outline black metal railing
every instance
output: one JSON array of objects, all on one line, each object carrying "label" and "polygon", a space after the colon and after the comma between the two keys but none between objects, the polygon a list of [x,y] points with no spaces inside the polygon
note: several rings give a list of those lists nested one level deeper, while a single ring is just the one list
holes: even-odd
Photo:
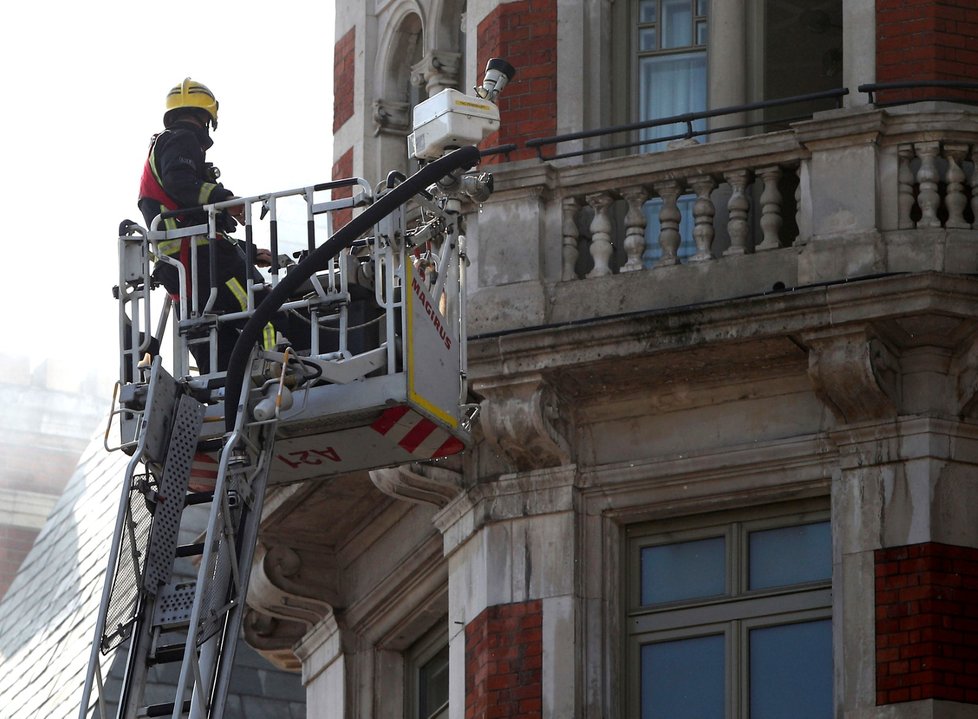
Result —
[{"label": "black metal railing", "polygon": [[[760,126],[793,122],[811,117],[811,112],[774,120],[766,118],[751,122],[727,125],[699,130],[694,129],[693,123],[700,120],[830,99],[835,100],[836,107],[841,107],[841,99],[850,93],[848,88],[838,88],[820,92],[743,104],[703,111],[681,114],[649,121],[638,122],[586,131],[558,135],[530,140],[525,143],[525,147],[535,149],[540,160],[544,161],[574,157],[682,139],[686,139],[734,130],[747,129]],[[650,128],[668,126],[675,124],[686,124],[686,132],[664,137],[634,139],[629,141],[574,151],[545,155],[542,148],[570,141],[610,136],[621,133],[632,133]]]},{"label": "black metal railing", "polygon": [[978,92],[971,98],[957,96],[928,97],[911,99],[903,98],[889,102],[879,103],[875,93],[899,90],[942,89],[964,91],[978,91],[978,86],[978,82],[933,80],[927,81],[915,80],[913,81],[902,81],[860,84],[857,88],[858,92],[867,94],[870,104],[878,106],[889,106],[924,101],[947,101],[960,102],[964,101],[978,103]]}]

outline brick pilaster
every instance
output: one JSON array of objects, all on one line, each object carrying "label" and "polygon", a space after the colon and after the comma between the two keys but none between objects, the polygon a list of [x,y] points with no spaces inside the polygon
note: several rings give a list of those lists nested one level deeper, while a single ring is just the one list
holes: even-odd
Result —
[{"label": "brick pilaster", "polygon": [[[936,80],[978,80],[978,48],[973,40],[978,36],[978,7],[973,0],[877,0],[877,82],[884,82]],[[916,99],[966,97],[974,98],[974,92],[962,94],[942,87],[916,90],[895,90],[881,93],[878,99],[882,102]]]},{"label": "brick pilaster", "polygon": [[465,719],[538,719],[542,712],[542,601],[535,600],[527,602],[490,606],[465,627],[466,652],[465,681],[466,696]]},{"label": "brick pilaster", "polygon": [[[511,63],[518,72],[499,98],[501,127],[481,144],[482,148],[511,143],[521,144],[527,140],[556,134],[557,100],[557,0],[519,0],[498,5],[478,26],[478,73],[483,71],[489,58],[500,57]],[[513,160],[536,156],[533,150],[522,149],[510,155]],[[502,157],[487,157],[483,163],[501,162]]]},{"label": "brick pilaster", "polygon": [[[332,171],[332,180],[351,178],[353,174],[353,148],[351,147],[344,152],[333,164]],[[352,209],[344,209],[335,211],[333,218],[334,223],[333,228],[334,232],[342,227],[352,219]],[[353,187],[346,187],[332,190],[332,199],[337,199],[352,196]]]},{"label": "brick pilaster", "polygon": [[978,704],[978,549],[929,542],[915,545],[883,549],[875,551],[876,650],[877,705],[932,699]]},{"label": "brick pilaster", "polygon": [[355,60],[355,27],[349,30],[334,46],[334,105],[333,132],[335,133],[354,114]]}]

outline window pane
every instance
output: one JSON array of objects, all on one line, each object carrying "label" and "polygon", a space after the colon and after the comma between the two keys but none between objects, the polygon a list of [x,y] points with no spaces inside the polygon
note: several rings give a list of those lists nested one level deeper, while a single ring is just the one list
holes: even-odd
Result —
[{"label": "window pane", "polygon": [[696,15],[703,17],[707,16],[708,12],[708,0],[697,0],[696,5]]},{"label": "window pane", "polygon": [[449,668],[449,649],[447,645],[420,668],[418,677],[419,687],[419,716],[423,719],[428,719],[439,716],[439,710],[443,709],[448,702]]},{"label": "window pane", "polygon": [[678,48],[692,45],[692,10],[690,0],[662,0],[662,48]]},{"label": "window pane", "polygon": [[644,605],[720,595],[726,592],[725,569],[725,538],[713,538],[645,548],[641,549],[641,604]]},{"label": "window pane", "polygon": [[[640,120],[650,120],[706,110],[706,53],[702,51],[642,58],[639,65],[639,90]],[[645,129],[641,132],[642,140],[653,140],[666,137],[681,136],[688,130],[684,122]],[[665,149],[665,143],[642,146],[645,152]],[[704,130],[706,125],[703,119],[693,122],[694,131]]]},{"label": "window pane", "polygon": [[651,28],[641,29],[639,32],[639,42],[641,51],[650,51],[656,49],[656,28]]},{"label": "window pane", "polygon": [[820,523],[751,532],[749,536],[749,589],[761,589],[831,579],[831,534],[829,521]]},{"label": "window pane", "polygon": [[639,23],[652,23],[656,22],[656,16],[657,4],[656,0],[641,0],[639,7]]},{"label": "window pane", "polygon": [[696,23],[696,45],[706,45],[707,41],[707,24],[704,20]]},{"label": "window pane", "polygon": [[795,719],[829,719],[833,716],[831,620],[819,621],[754,629],[750,633],[749,647],[750,657],[750,719],[781,719],[789,716]]},{"label": "window pane", "polygon": [[724,715],[724,635],[715,635],[682,640],[642,645],[641,650],[641,719],[721,719]]}]

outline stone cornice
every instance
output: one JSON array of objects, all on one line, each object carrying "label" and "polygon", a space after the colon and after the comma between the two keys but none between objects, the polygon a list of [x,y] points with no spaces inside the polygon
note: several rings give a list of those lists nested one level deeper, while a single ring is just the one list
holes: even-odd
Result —
[{"label": "stone cornice", "polygon": [[[548,373],[560,367],[585,365],[596,361],[675,351],[685,351],[702,346],[789,336],[840,324],[882,320],[916,314],[932,314],[965,318],[974,317],[978,307],[978,279],[937,273],[922,273],[913,275],[897,275],[829,285],[803,287],[796,290],[681,307],[600,317],[472,338],[469,343],[469,367],[471,381],[536,372]],[[640,273],[629,273],[590,282],[631,282]]]}]

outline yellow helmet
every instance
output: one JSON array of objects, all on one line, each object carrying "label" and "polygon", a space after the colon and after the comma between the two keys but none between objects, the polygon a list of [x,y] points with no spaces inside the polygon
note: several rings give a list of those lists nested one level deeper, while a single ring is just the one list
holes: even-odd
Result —
[{"label": "yellow helmet", "polygon": [[184,79],[182,83],[172,88],[169,92],[166,99],[166,111],[164,115],[164,125],[169,126],[172,113],[177,110],[186,109],[199,109],[205,111],[209,116],[209,121],[213,128],[217,128],[219,104],[214,95],[205,85],[192,80],[188,77]]}]

